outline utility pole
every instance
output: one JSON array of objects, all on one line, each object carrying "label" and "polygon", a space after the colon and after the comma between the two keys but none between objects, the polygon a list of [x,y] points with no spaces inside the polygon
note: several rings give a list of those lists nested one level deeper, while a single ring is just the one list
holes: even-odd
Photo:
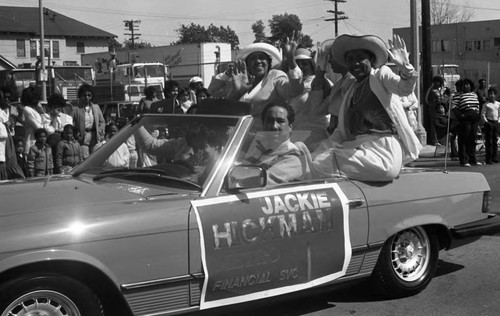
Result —
[{"label": "utility pole", "polygon": [[345,0],[324,0],[327,1],[334,2],[334,6],[335,10],[327,10],[327,12],[334,14],[334,18],[326,19],[324,20],[327,21],[334,21],[334,27],[335,29],[334,32],[336,38],[338,35],[338,21],[341,20],[348,19],[348,17],[344,16],[345,12],[341,11],[338,11],[338,3],[344,3],[347,1]]},{"label": "utility pole", "polygon": [[[419,28],[417,16],[417,0],[410,0],[410,22],[412,34],[411,41],[411,56],[410,60],[412,65],[414,65],[416,71],[420,74],[420,61]],[[427,135],[425,130],[423,126],[423,116],[422,118],[423,110],[422,106],[423,104],[421,94],[420,79],[416,85],[415,91],[419,104],[417,111],[418,126],[415,133],[421,144],[425,145],[427,142]]]},{"label": "utility pole", "polygon": [[36,79],[41,81],[42,88],[41,95],[42,102],[47,100],[46,81],[47,80],[45,62],[45,51],[44,28],[44,20],[43,7],[42,0],[39,0],[40,34],[40,49],[41,67],[39,73],[39,78]]},{"label": "utility pole", "polygon": [[142,22],[139,20],[124,20],[126,31],[128,31],[131,33],[124,33],[124,35],[129,36],[130,36],[131,48],[134,49],[135,47],[135,40],[138,39],[141,34],[135,32],[140,30],[138,25]]},{"label": "utility pole", "polygon": [[[421,70],[422,82],[422,87],[421,96],[423,96],[424,112],[423,118],[424,126],[427,130],[429,128],[432,134],[432,129],[430,129],[430,125],[433,124],[430,117],[429,108],[425,103],[426,102],[425,97],[427,90],[431,87],[432,83],[432,71],[431,48],[431,36],[430,13],[430,0],[422,0],[421,4],[422,8],[422,66]],[[434,135],[428,135],[431,137],[427,137],[427,142],[432,143]]]}]

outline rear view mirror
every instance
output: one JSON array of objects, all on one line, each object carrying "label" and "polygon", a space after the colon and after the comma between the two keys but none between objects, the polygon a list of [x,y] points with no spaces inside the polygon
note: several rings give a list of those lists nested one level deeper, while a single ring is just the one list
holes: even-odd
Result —
[{"label": "rear view mirror", "polygon": [[244,189],[262,187],[266,185],[267,181],[266,172],[262,167],[254,166],[238,165],[240,166],[235,166],[230,169],[227,176],[227,182],[229,190],[240,189]]}]

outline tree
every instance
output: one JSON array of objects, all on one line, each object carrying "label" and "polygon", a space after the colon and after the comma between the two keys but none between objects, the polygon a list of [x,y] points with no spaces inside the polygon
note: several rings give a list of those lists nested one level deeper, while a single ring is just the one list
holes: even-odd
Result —
[{"label": "tree", "polygon": [[254,43],[266,42],[267,44],[268,40],[265,34],[265,26],[263,21],[261,20],[257,20],[251,27],[255,37]]},{"label": "tree", "polygon": [[175,31],[179,34],[179,40],[173,44],[199,43],[210,42],[215,42],[230,43],[232,49],[238,48],[239,43],[239,39],[234,30],[232,30],[229,26],[225,27],[221,26],[218,27],[212,24],[207,28],[201,25],[192,23],[188,25],[182,24],[180,28]]},{"label": "tree", "polygon": [[[276,46],[280,46],[285,43],[287,38],[292,38],[294,34],[296,34],[302,31],[302,24],[298,15],[285,13],[280,15],[273,15],[271,19],[268,21],[271,35],[268,37],[265,33],[265,27],[262,20],[257,21],[252,25],[252,29],[255,35],[255,42],[266,42]],[[304,47],[313,47],[313,42],[310,36],[303,34],[299,46]]]},{"label": "tree", "polygon": [[123,45],[125,49],[135,49],[153,47],[153,45],[148,42],[142,41],[138,42],[134,42],[133,48],[132,46],[132,42],[129,40],[125,40]]},{"label": "tree", "polygon": [[108,40],[108,51],[112,52],[118,50],[122,49],[123,47],[123,46],[116,38],[112,38]]},{"label": "tree", "polygon": [[302,32],[302,24],[298,16],[294,14],[288,14],[286,13],[282,15],[273,15],[271,20],[269,20],[269,24],[271,35],[270,39],[279,44],[285,43],[287,38],[292,38],[295,31],[296,32]]},{"label": "tree", "polygon": [[430,0],[430,6],[431,24],[436,25],[454,23],[465,22],[469,21],[474,15],[474,11],[470,7],[467,1],[462,5],[456,4],[452,4],[450,0]]}]

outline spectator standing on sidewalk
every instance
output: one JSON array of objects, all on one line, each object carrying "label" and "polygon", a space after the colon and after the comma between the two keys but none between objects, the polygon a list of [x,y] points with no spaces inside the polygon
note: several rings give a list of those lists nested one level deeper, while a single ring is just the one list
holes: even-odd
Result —
[{"label": "spectator standing on sidewalk", "polygon": [[497,156],[497,152],[498,148],[497,144],[498,140],[498,126],[500,114],[500,102],[496,101],[497,94],[497,90],[494,88],[488,88],[488,101],[483,106],[481,112],[481,118],[484,125],[484,134],[485,148],[486,152],[485,159],[486,164],[498,163]]},{"label": "spectator standing on sidewalk", "polygon": [[174,80],[167,80],[165,82],[164,95],[165,99],[154,102],[151,104],[150,113],[154,113],[177,114],[182,114],[183,112],[181,108],[177,99],[177,96],[179,92],[180,87],[178,82]]},{"label": "spectator standing on sidewalk", "polygon": [[56,149],[54,173],[65,173],[78,164],[83,160],[83,152],[79,143],[74,137],[74,128],[72,124],[68,124],[64,126],[62,136],[62,140],[57,144]]},{"label": "spectator standing on sidewalk", "polygon": [[85,159],[92,153],[95,146],[98,142],[102,141],[104,137],[105,121],[100,107],[92,102],[94,91],[92,86],[88,84],[82,84],[78,90],[78,106],[73,107],[72,115],[74,126],[81,138],[79,140],[83,151],[83,155]]},{"label": "spectator standing on sidewalk", "polygon": [[432,80],[432,85],[429,89],[426,94],[425,100],[428,107],[430,118],[430,127],[429,134],[430,144],[437,146],[441,146],[438,140],[434,123],[436,119],[437,110],[439,105],[443,105],[447,111],[448,109],[448,103],[450,96],[449,89],[444,87],[444,79],[440,76],[434,76]]},{"label": "spectator standing on sidewalk", "polygon": [[488,94],[488,88],[486,84],[486,80],[484,79],[480,79],[479,81],[479,85],[476,91],[477,96],[479,101],[479,107],[481,112],[482,110],[482,108],[485,103],[488,102],[489,99]]},{"label": "spectator standing on sidewalk", "polygon": [[455,95],[452,100],[453,110],[458,122],[458,150],[460,165],[466,167],[471,167],[471,165],[481,165],[481,163],[476,160],[476,144],[477,134],[479,130],[480,113],[479,110],[479,101],[475,92],[474,92],[474,83],[469,79],[464,79],[462,82],[463,93]]},{"label": "spectator standing on sidewalk", "polygon": [[53,168],[54,168],[52,151],[50,146],[46,143],[47,139],[47,133],[45,129],[41,128],[36,129],[34,133],[36,141],[30,148],[27,161],[29,170],[29,175],[32,177],[37,177],[49,175],[53,174]]},{"label": "spectator standing on sidewalk", "polygon": [[35,145],[35,137],[34,132],[36,129],[43,128],[42,118],[39,112],[41,111],[41,105],[39,104],[41,97],[39,91],[35,87],[31,86],[22,91],[21,101],[21,105],[19,109],[22,114],[22,123],[24,127],[24,137],[23,141],[25,146],[25,154],[28,154],[31,146]]},{"label": "spectator standing on sidewalk", "polygon": [[138,113],[148,113],[150,112],[152,103],[158,101],[156,97],[156,88],[153,86],[149,86],[144,89],[145,98],[144,96],[141,100],[140,100]]}]

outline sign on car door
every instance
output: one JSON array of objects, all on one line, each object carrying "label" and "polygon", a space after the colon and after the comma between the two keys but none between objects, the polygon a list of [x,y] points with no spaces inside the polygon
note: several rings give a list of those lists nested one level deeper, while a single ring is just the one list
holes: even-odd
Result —
[{"label": "sign on car door", "polygon": [[351,246],[349,238],[348,207],[347,198],[338,185],[333,183],[278,189],[206,199],[192,202],[200,229],[202,256],[205,278],[202,293],[200,308],[208,308],[283,294],[308,288],[331,281],[345,275],[351,256]]}]

